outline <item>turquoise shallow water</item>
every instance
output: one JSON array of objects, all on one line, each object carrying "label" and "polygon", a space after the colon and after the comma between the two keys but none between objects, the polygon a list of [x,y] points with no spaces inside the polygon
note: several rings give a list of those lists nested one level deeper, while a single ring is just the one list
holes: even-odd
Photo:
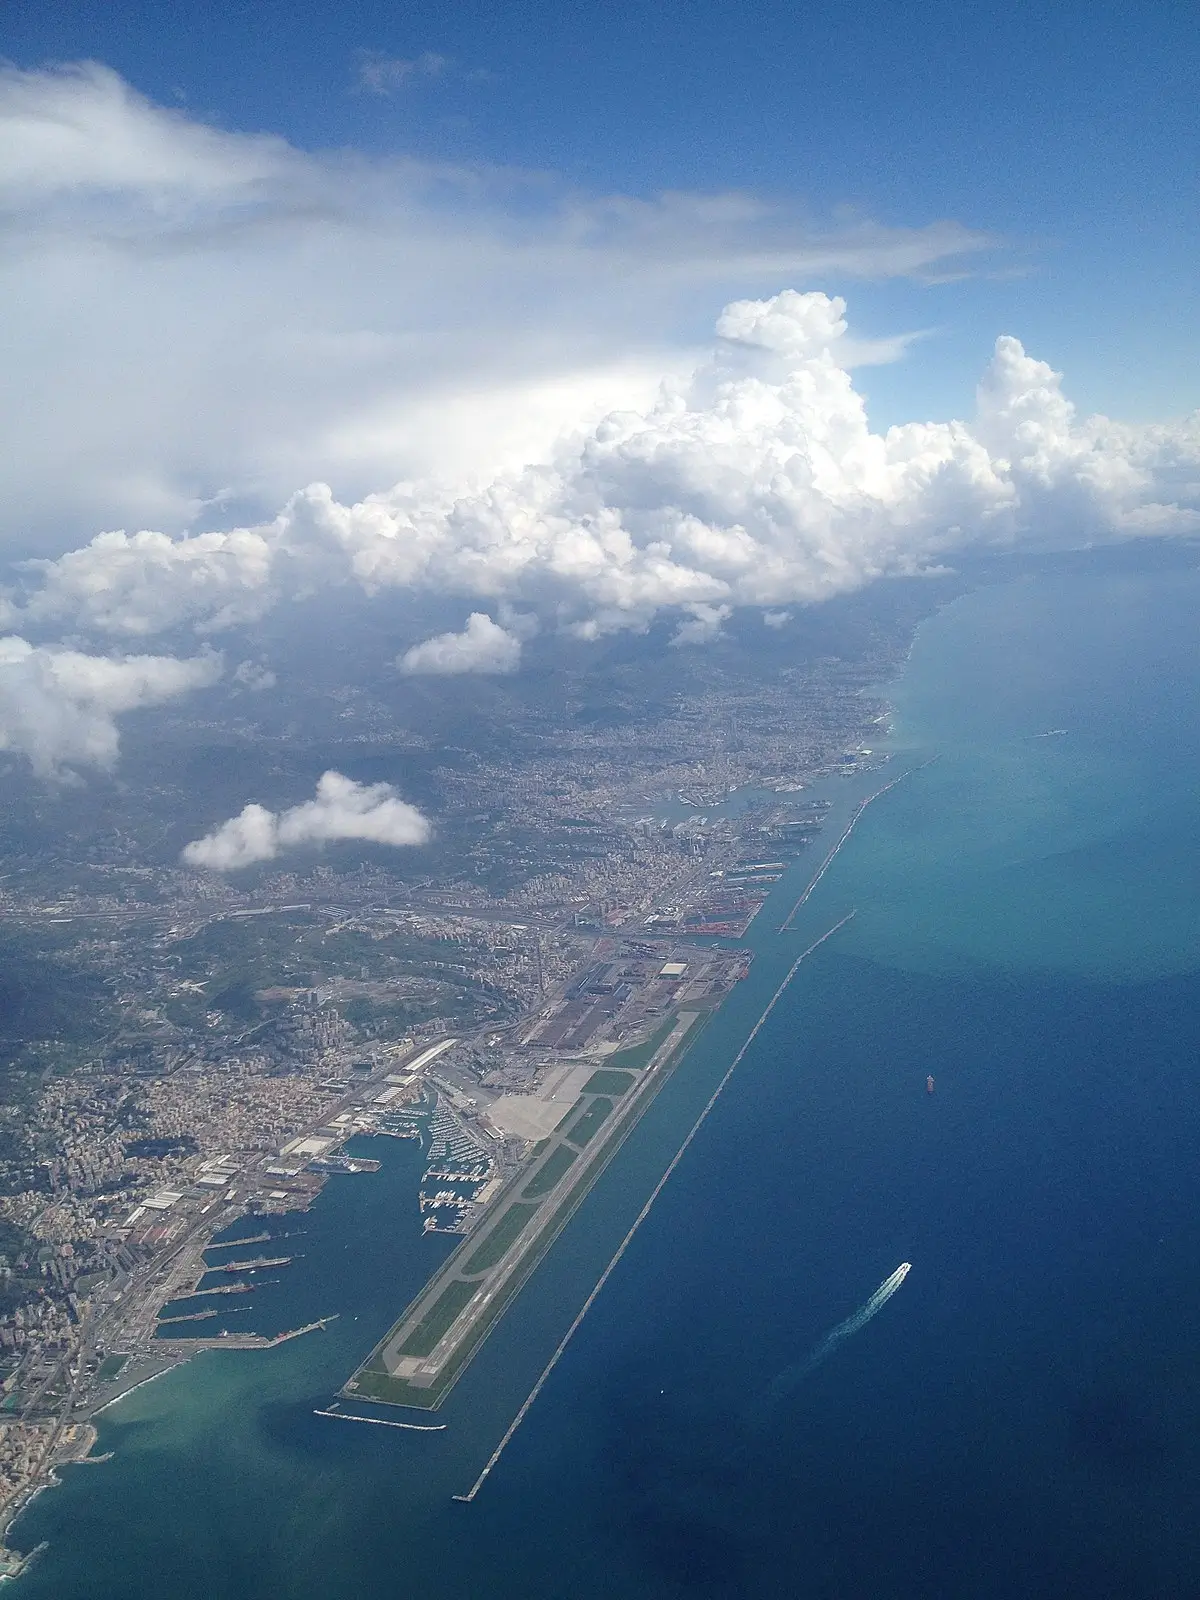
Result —
[{"label": "turquoise shallow water", "polygon": [[[966,596],[923,627],[896,692],[896,762],[939,758],[870,808],[787,937],[775,931],[804,873],[794,873],[753,927],[756,963],[446,1405],[447,1432],[423,1438],[312,1417],[448,1245],[418,1234],[415,1149],[389,1141],[380,1175],[335,1179],[305,1223],[304,1258],[256,1297],[255,1324],[267,1330],[338,1310],[333,1328],[268,1353],[209,1355],[143,1389],[101,1419],[111,1463],[72,1469],[18,1524],[19,1543],[51,1542],[17,1593],[56,1600],[341,1599],[366,1595],[588,1600],[593,1596],[1190,1596],[1200,1591],[1200,1543],[1191,1502],[1200,1456],[1198,1104],[1200,923],[1197,907],[1200,651],[1195,573],[1030,578]],[[805,965],[651,1214],[479,1499],[467,1509],[449,1498],[467,1487],[793,955],[851,907],[856,919]],[[905,1259],[913,1271],[886,1307],[799,1382],[778,1384]],[[870,785],[853,779],[835,789],[841,816]]]}]

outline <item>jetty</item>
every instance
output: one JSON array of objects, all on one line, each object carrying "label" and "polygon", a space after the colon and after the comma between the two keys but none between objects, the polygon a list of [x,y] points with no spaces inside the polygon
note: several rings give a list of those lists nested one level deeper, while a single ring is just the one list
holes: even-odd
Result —
[{"label": "jetty", "polygon": [[259,1285],[249,1283],[236,1283],[238,1284],[220,1285],[204,1289],[193,1289],[188,1296],[181,1296],[178,1298],[188,1298],[204,1296],[223,1295],[221,1296],[246,1294],[254,1292]]},{"label": "jetty", "polygon": [[316,1320],[296,1329],[281,1333],[266,1341],[267,1347],[273,1347],[289,1341],[313,1331],[323,1331],[326,1326],[338,1318],[340,1314],[335,1313]]},{"label": "jetty", "polygon": [[[156,1326],[161,1327],[177,1324],[211,1319],[223,1315],[219,1309],[208,1309],[201,1311],[169,1317],[158,1317]],[[227,1309],[224,1315],[232,1315],[241,1312],[249,1312],[252,1308],[248,1306],[240,1306]]]},{"label": "jetty", "polygon": [[238,1334],[226,1332],[218,1335],[193,1339],[156,1340],[156,1349],[160,1348],[166,1353],[186,1356],[207,1350],[259,1350],[273,1348],[314,1331],[322,1330],[339,1316],[335,1313],[293,1329],[269,1337],[256,1334]]},{"label": "jetty", "polygon": [[298,1257],[290,1256],[252,1258],[226,1263],[210,1270],[231,1274],[287,1265]]}]

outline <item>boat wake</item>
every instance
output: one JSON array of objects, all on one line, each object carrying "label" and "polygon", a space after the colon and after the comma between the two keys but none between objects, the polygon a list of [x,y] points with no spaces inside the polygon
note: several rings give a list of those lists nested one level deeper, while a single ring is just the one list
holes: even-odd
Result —
[{"label": "boat wake", "polygon": [[773,1406],[788,1393],[805,1377],[821,1364],[847,1339],[862,1329],[882,1308],[901,1286],[911,1269],[911,1264],[905,1261],[893,1272],[855,1313],[832,1329],[819,1343],[804,1361],[785,1368],[769,1385],[767,1397],[769,1406]]}]

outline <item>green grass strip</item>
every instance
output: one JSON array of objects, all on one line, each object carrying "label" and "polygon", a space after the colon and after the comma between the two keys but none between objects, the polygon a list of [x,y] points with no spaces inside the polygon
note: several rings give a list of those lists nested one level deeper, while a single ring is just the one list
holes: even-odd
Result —
[{"label": "green grass strip", "polygon": [[582,1093],[589,1094],[621,1095],[626,1092],[634,1080],[630,1073],[602,1068],[595,1072],[583,1087]]},{"label": "green grass strip", "polygon": [[524,1229],[537,1209],[537,1205],[525,1205],[515,1202],[506,1209],[492,1230],[464,1264],[461,1271],[468,1274],[478,1274],[495,1265],[502,1257]]},{"label": "green grass strip", "polygon": [[365,1368],[360,1370],[352,1384],[352,1393],[359,1398],[373,1400],[386,1404],[426,1407],[428,1403],[425,1391],[416,1389],[404,1380],[373,1369]]},{"label": "green grass strip", "polygon": [[587,1107],[568,1131],[567,1135],[578,1147],[583,1148],[595,1134],[613,1109],[614,1101],[606,1098],[597,1098]]},{"label": "green grass strip", "polygon": [[576,1158],[576,1153],[567,1146],[561,1144],[547,1159],[522,1192],[523,1199],[528,1200],[540,1199],[552,1190],[565,1174]]}]

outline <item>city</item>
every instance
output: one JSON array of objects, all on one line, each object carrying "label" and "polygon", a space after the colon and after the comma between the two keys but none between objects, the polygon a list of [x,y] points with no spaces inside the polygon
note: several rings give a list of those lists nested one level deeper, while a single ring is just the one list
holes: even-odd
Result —
[{"label": "city", "polygon": [[[825,806],[806,794],[816,776],[868,767],[883,708],[868,696],[904,641],[898,627],[889,646],[851,664],[817,660],[809,671],[731,673],[692,697],[676,692],[660,715],[638,727],[567,724],[524,751],[519,717],[501,754],[486,762],[437,749],[439,835],[417,875],[372,858],[261,872],[251,884],[146,861],[136,825],[85,850],[11,856],[0,894],[9,939],[50,977],[45,1035],[12,1041],[0,1152],[3,1308],[0,1318],[0,1514],[10,1519],[59,1462],[87,1455],[95,1409],[156,1372],[209,1346],[253,1349],[267,1341],[251,1331],[256,1255],[216,1282],[205,1250],[213,1236],[244,1215],[303,1214],[333,1172],[369,1173],[372,1161],[342,1155],[346,1141],[364,1133],[421,1140],[426,1166],[418,1204],[425,1229],[475,1236],[571,1108],[613,1103],[580,1093],[607,1055],[662,1043],[664,1023],[711,1009],[748,959],[735,945],[787,864],[819,837]],[[387,744],[378,707],[368,708],[363,739]],[[720,957],[687,941],[700,933],[727,941]],[[273,1270],[303,1270],[291,1254],[265,1258]]]}]

